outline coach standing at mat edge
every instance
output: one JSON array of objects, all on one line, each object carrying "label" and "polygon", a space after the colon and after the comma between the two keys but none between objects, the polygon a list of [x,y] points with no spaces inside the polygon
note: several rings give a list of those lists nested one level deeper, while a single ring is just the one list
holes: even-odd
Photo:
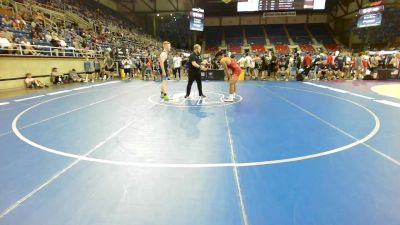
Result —
[{"label": "coach standing at mat edge", "polygon": [[193,48],[193,52],[192,53],[189,57],[189,70],[188,74],[189,76],[185,99],[189,97],[191,91],[191,87],[194,81],[196,80],[199,93],[199,98],[203,98],[207,97],[203,94],[202,90],[201,71],[201,70],[206,71],[207,69],[202,63],[201,50],[201,46],[197,44],[195,44]]}]

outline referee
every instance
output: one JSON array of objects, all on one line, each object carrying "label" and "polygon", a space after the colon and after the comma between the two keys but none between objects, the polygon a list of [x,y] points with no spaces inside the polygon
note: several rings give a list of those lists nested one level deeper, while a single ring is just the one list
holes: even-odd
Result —
[{"label": "referee", "polygon": [[195,45],[194,46],[194,50],[192,54],[190,55],[189,60],[189,76],[185,99],[186,98],[188,98],[190,94],[192,85],[195,80],[196,80],[199,93],[199,97],[203,98],[207,97],[203,94],[202,90],[201,71],[201,70],[205,71],[207,70],[202,64],[201,50],[201,46],[197,44]]}]

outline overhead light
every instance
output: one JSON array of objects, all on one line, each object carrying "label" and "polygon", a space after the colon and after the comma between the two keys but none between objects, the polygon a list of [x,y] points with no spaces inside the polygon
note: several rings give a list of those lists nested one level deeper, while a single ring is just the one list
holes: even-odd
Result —
[{"label": "overhead light", "polygon": [[157,14],[157,16],[160,16],[160,14]]},{"label": "overhead light", "polygon": [[231,0],[222,0],[223,2],[227,4],[231,2]]},{"label": "overhead light", "polygon": [[171,12],[170,16],[174,15],[172,14]]}]

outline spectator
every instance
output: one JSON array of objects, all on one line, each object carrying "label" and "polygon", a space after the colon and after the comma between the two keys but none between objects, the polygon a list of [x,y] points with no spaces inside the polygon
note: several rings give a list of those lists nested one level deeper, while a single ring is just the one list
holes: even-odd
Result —
[{"label": "spectator", "polygon": [[1,30],[0,33],[0,54],[12,54],[14,52],[12,44],[9,39],[6,39],[4,30]]},{"label": "spectator", "polygon": [[101,79],[105,80],[112,76],[111,72],[108,71],[107,72],[103,66],[100,71],[99,75]]},{"label": "spectator", "polygon": [[345,60],[343,55],[342,53],[338,53],[334,60],[334,66],[335,64],[334,69],[335,67],[334,71],[336,75],[337,73],[337,78],[343,79],[344,77],[342,70],[343,72],[344,70],[344,64]]},{"label": "spectator", "polygon": [[17,29],[20,29],[21,30],[25,28],[26,24],[25,20],[23,19],[21,15],[17,13],[13,22],[13,27]]},{"label": "spectator", "polygon": [[2,19],[2,23],[4,26],[11,27],[13,23],[13,22],[8,16],[4,16]]},{"label": "spectator", "polygon": [[173,57],[173,64],[174,68],[173,70],[174,78],[177,79],[177,76],[180,80],[181,78],[181,68],[182,58],[178,54]]},{"label": "spectator", "polygon": [[323,61],[317,66],[319,67],[318,72],[318,79],[320,80],[324,80],[329,78],[329,70],[327,60]]},{"label": "spectator", "polygon": [[47,87],[49,86],[39,80],[32,78],[32,74],[31,73],[27,73],[26,75],[25,82],[27,88],[42,88]]},{"label": "spectator", "polygon": [[290,80],[289,79],[289,63],[288,59],[284,56],[281,56],[278,62],[278,78],[279,80],[283,79],[282,76],[284,76],[286,81]]},{"label": "spectator", "polygon": [[52,67],[52,71],[50,75],[51,79],[54,84],[59,84],[59,85],[64,83],[64,79],[62,75],[58,73],[58,69],[54,67],[53,69]]},{"label": "spectator", "polygon": [[90,61],[88,56],[87,55],[84,63],[84,68],[86,76],[85,81],[86,82],[88,82],[89,75],[90,75],[90,79],[93,84],[94,80],[94,74],[93,76],[94,70],[94,66],[93,61]]},{"label": "spectator", "polygon": [[330,53],[329,54],[327,57],[327,62],[326,62],[328,70],[330,70],[332,66],[334,63],[333,55],[334,54]]},{"label": "spectator", "polygon": [[138,69],[140,65],[139,64],[140,59],[136,58],[138,57],[133,56],[131,57],[132,67],[132,71],[133,77],[137,77],[138,73]]},{"label": "spectator", "polygon": [[311,61],[312,61],[309,53],[308,51],[304,57],[303,61],[304,65],[304,69],[303,74],[304,76],[308,76],[311,69],[312,69],[311,65],[312,67]]},{"label": "spectator", "polygon": [[353,80],[356,80],[360,78],[360,77],[362,78],[363,65],[362,64],[362,58],[361,53],[360,53],[356,55],[353,60],[354,61],[353,64],[353,70],[354,76]]},{"label": "spectator", "polygon": [[274,53],[271,53],[270,61],[269,66],[270,64],[269,69],[269,73],[270,77],[274,78],[275,79],[276,79],[277,63],[277,58]]},{"label": "spectator", "polygon": [[101,69],[101,65],[100,62],[96,56],[93,63],[94,67],[95,77],[95,79],[99,79]]},{"label": "spectator", "polygon": [[132,61],[127,57],[128,58],[124,58],[121,62],[122,66],[124,70],[125,76],[130,80],[132,79],[132,75],[131,71],[132,65]]},{"label": "spectator", "polygon": [[371,74],[375,74],[377,73],[378,65],[379,67],[379,62],[381,59],[381,58],[378,53],[375,53],[373,57],[370,58],[370,64]]},{"label": "spectator", "polygon": [[13,33],[9,31],[6,29],[2,30],[4,31],[4,37],[6,38],[11,42],[14,38],[14,37]]},{"label": "spectator", "polygon": [[37,55],[37,51],[33,48],[30,42],[24,37],[20,43],[23,49],[23,53],[26,55]]},{"label": "spectator", "polygon": [[83,82],[83,78],[77,73],[75,69],[72,69],[69,74],[69,79],[74,82]]},{"label": "spectator", "polygon": [[[112,74],[114,70],[114,60],[109,56],[111,55],[107,54],[106,55],[104,60],[105,70],[111,73]],[[113,76],[108,77],[110,78]]]},{"label": "spectator", "polygon": [[45,21],[44,16],[44,14],[40,11],[39,11],[35,13],[34,17],[34,21],[38,24],[44,24],[44,19]]}]

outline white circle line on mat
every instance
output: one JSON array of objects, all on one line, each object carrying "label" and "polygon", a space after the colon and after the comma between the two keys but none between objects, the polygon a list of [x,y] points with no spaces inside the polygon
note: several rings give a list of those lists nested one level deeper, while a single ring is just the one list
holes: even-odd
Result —
[{"label": "white circle line on mat", "polygon": [[[152,163],[132,162],[111,160],[95,158],[74,154],[64,152],[44,146],[34,142],[22,135],[17,127],[18,120],[26,113],[30,110],[43,104],[58,99],[63,98],[68,96],[63,96],[45,101],[32,106],[19,113],[12,121],[12,130],[19,139],[33,147],[43,151],[61,156],[87,161],[105,164],[123,166],[157,168],[212,168],[235,167],[250,167],[284,163],[294,162],[321,157],[344,151],[356,146],[364,143],[376,135],[380,128],[380,121],[377,115],[367,108],[353,101],[336,96],[324,93],[313,91],[291,88],[286,89],[290,89],[318,94],[328,96],[346,101],[355,105],[365,110],[374,118],[375,126],[369,134],[361,139],[358,139],[354,142],[338,148],[327,150],[317,153],[296,157],[263,161],[228,163],[200,163],[196,164],[174,163]],[[286,88],[284,87],[274,86],[278,88]]]},{"label": "white circle line on mat", "polygon": [[[154,104],[169,107],[183,108],[200,107],[218,107],[236,104],[242,101],[243,99],[243,97],[239,95],[237,95],[235,96],[239,99],[237,101],[233,102],[224,102],[223,100],[224,94],[221,92],[210,91],[206,92],[203,93],[207,94],[211,93],[212,94],[216,94],[220,96],[219,102],[218,103],[208,104],[185,105],[181,104],[172,104],[168,101],[164,102],[161,102],[153,99],[159,99],[159,95],[153,95],[149,97],[148,96],[148,101]],[[181,93],[174,93],[177,94],[182,94],[183,92]],[[200,99],[196,100],[199,101],[199,100]],[[207,102],[207,97],[206,100]]]}]

